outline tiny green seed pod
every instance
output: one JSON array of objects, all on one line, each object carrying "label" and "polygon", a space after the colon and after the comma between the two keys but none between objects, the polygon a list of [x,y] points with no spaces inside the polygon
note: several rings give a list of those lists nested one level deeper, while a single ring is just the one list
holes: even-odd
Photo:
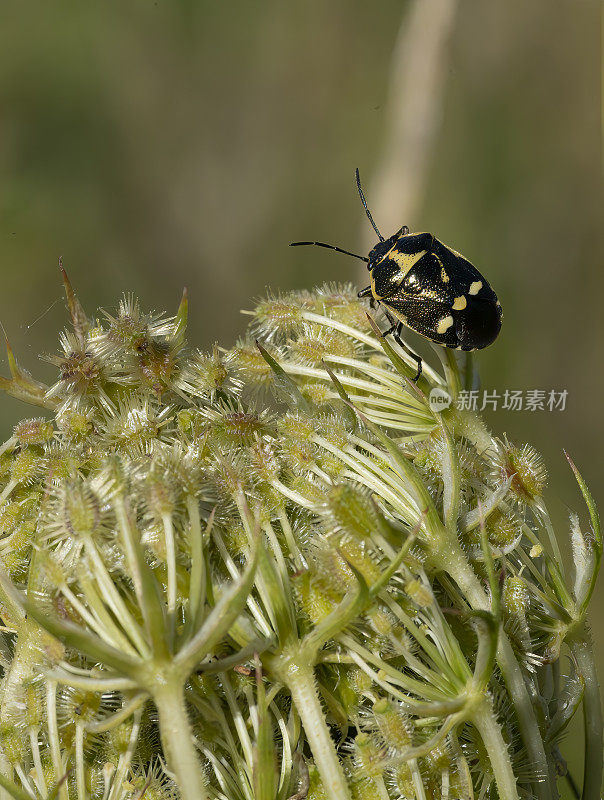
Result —
[{"label": "tiny green seed pod", "polygon": [[39,418],[27,419],[19,422],[15,428],[14,434],[21,445],[42,445],[48,442],[53,438],[54,430],[52,422]]}]

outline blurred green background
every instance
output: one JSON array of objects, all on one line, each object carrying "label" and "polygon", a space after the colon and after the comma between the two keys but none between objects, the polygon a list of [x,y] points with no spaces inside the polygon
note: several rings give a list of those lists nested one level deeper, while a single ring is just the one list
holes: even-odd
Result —
[{"label": "blurred green background", "polygon": [[[229,345],[246,325],[239,313],[268,287],[286,289],[345,279],[366,285],[357,261],[320,250],[288,249],[289,240],[315,238],[366,252],[372,240],[354,187],[354,167],[360,167],[375,218],[386,234],[403,224],[433,232],[468,256],[488,277],[505,307],[504,329],[495,345],[478,356],[485,388],[569,390],[565,412],[490,412],[489,421],[496,432],[533,443],[543,454],[551,474],[550,498],[563,538],[569,507],[585,511],[561,450],[567,447],[601,503],[602,416],[604,343],[602,304],[604,298],[600,137],[599,2],[588,0],[505,0],[432,0],[360,2],[338,0],[198,2],[188,0],[88,3],[3,0],[0,30],[0,318],[23,365],[50,380],[54,371],[36,355],[56,348],[56,332],[67,320],[56,261],[61,255],[85,308],[113,307],[123,290],[137,292],[144,308],[175,311],[184,285],[191,299],[190,342],[207,349],[216,339]],[[591,611],[600,664],[604,666],[603,595],[601,587]],[[9,398],[0,397],[0,420],[7,437],[13,422],[30,412]]]}]

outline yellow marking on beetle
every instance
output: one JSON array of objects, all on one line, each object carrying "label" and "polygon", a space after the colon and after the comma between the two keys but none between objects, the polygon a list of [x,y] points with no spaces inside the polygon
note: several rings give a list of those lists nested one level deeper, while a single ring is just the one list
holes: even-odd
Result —
[{"label": "yellow marking on beetle", "polygon": [[374,275],[374,271],[372,270],[370,274],[370,281],[371,285],[372,293],[375,299],[379,301],[381,299],[381,295],[380,295],[376,292]]},{"label": "yellow marking on beetle", "polygon": [[441,279],[443,283],[449,283],[449,277],[445,269],[442,261],[436,253],[432,253],[432,256],[440,267],[440,271]]},{"label": "yellow marking on beetle", "polygon": [[483,285],[482,281],[475,281],[470,284],[469,290],[469,294],[471,295],[475,295],[479,292]]},{"label": "yellow marking on beetle", "polygon": [[[372,294],[375,300],[380,301],[382,300],[383,296],[377,291],[374,270],[372,270],[370,274],[370,282],[371,286]],[[402,280],[396,274],[391,281],[392,285],[397,281],[397,289]]]},{"label": "yellow marking on beetle", "polygon": [[436,330],[438,334],[444,334],[453,324],[453,316],[449,315],[440,320],[437,326]]},{"label": "yellow marking on beetle", "polygon": [[403,279],[409,271],[427,252],[425,249],[417,253],[412,254],[402,253],[396,249],[396,244],[394,247],[387,253],[385,257],[390,259],[397,264],[400,270],[400,274],[395,277]]},{"label": "yellow marking on beetle", "polygon": [[461,310],[466,309],[467,303],[466,297],[462,295],[463,296],[456,297],[452,305],[452,310]]}]

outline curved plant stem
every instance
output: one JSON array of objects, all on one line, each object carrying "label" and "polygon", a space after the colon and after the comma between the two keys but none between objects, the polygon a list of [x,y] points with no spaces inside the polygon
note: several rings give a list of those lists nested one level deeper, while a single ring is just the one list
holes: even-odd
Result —
[{"label": "curved plant stem", "polygon": [[84,744],[84,723],[80,721],[76,722],[75,745],[75,754],[76,768],[75,766],[77,793],[78,800],[84,800],[86,796],[85,779]]},{"label": "curved plant stem", "polygon": [[530,697],[525,684],[523,675],[507,635],[500,630],[497,653],[497,661],[500,667],[507,687],[511,697],[521,733],[523,742],[538,773],[543,779],[535,781],[535,796],[541,800],[554,800],[559,796],[555,785],[552,781],[550,767],[543,744],[542,734],[539,728]]},{"label": "curved plant stem", "polygon": [[479,732],[487,751],[495,779],[499,800],[518,800],[519,795],[516,786],[516,781],[509,755],[508,748],[503,738],[500,726],[497,722],[492,710],[486,703],[482,703],[472,717],[473,722]]},{"label": "curved plant stem", "polygon": [[325,715],[320,702],[312,668],[308,667],[290,666],[287,682],[294,703],[303,725],[305,734],[308,741],[327,796],[332,800],[351,800],[349,789],[325,720]]},{"label": "curved plant stem", "polygon": [[[543,739],[520,666],[505,632],[500,628],[496,658],[511,698],[517,718],[523,741],[533,765],[540,779],[534,782],[535,797],[539,800],[556,800],[558,793],[543,744]],[[460,548],[453,547],[443,558],[441,568],[445,569],[457,583],[474,609],[490,610],[490,603],[476,576]]]},{"label": "curved plant stem", "polygon": [[189,601],[190,614],[187,620],[187,631],[192,635],[196,630],[204,598],[205,565],[203,555],[203,539],[198,502],[196,498],[190,495],[185,498],[189,521],[189,539],[191,551],[191,559]]},{"label": "curved plant stem", "polygon": [[68,790],[66,781],[60,781],[64,774],[64,767],[61,756],[61,751],[56,712],[56,691],[57,685],[55,681],[48,681],[46,689],[46,702],[48,722],[48,734],[52,764],[56,776],[59,776],[59,784],[58,797],[62,800],[69,800]]},{"label": "curved plant stem", "polygon": [[181,792],[182,800],[207,800],[208,796],[199,761],[192,737],[192,733],[185,707],[183,690],[181,686],[167,682],[163,687],[155,689],[153,696],[159,715],[159,723],[162,746],[169,770],[173,773]]},{"label": "curved plant stem", "polygon": [[176,605],[177,600],[176,571],[176,555],[174,531],[171,513],[165,513],[162,519],[164,531],[167,569],[167,609],[169,621],[169,631],[172,644],[174,637]]},{"label": "curved plant stem", "polygon": [[11,780],[0,773],[0,787],[5,790],[9,797],[15,800],[31,800],[31,795],[11,781]]},{"label": "curved plant stem", "polygon": [[581,796],[582,800],[600,800],[602,788],[603,758],[603,723],[598,678],[596,672],[591,645],[585,636],[573,638],[569,643],[585,685],[583,703],[585,747],[583,788]]}]

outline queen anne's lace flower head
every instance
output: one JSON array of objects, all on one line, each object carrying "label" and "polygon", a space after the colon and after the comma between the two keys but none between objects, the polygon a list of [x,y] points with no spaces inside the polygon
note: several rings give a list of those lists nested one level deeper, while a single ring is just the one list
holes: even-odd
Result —
[{"label": "queen anne's lace flower head", "polygon": [[[591,530],[571,517],[574,578],[566,577],[544,498],[546,471],[534,448],[493,438],[477,414],[451,406],[436,411],[427,400],[433,389],[455,396],[464,378],[453,353],[440,351],[440,368],[428,365],[415,385],[415,361],[379,334],[350,285],[265,298],[251,313],[250,332],[233,347],[190,352],[186,346],[187,296],[174,317],[143,313],[134,297],[124,297],[115,313],[90,321],[65,281],[73,329],[60,336],[57,381],[48,388],[23,371],[9,349],[10,378],[0,381],[7,393],[45,409],[46,415],[24,419],[0,448],[0,605],[4,625],[0,690],[0,782],[13,797],[131,800],[149,796],[163,800],[294,800],[418,800],[481,797],[550,799],[565,768],[559,747],[566,725],[582,702],[587,720],[586,765],[601,765],[600,701],[584,621],[602,550],[597,513],[583,480],[571,463],[590,510]],[[559,670],[563,648],[572,655],[568,676]]]}]

